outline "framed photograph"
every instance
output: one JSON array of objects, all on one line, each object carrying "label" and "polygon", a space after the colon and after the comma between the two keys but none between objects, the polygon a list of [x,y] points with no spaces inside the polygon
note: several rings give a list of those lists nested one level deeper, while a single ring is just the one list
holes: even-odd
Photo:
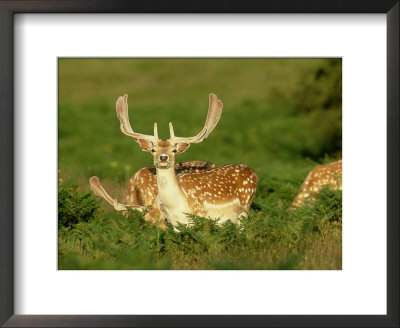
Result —
[{"label": "framed photograph", "polygon": [[289,0],[282,2],[217,2],[187,3],[94,1],[89,3],[62,1],[0,1],[1,50],[1,210],[0,324],[7,327],[69,326],[73,327],[212,326],[326,327],[331,326],[398,326],[399,290],[398,286],[399,108],[398,95],[399,1],[299,2]]}]

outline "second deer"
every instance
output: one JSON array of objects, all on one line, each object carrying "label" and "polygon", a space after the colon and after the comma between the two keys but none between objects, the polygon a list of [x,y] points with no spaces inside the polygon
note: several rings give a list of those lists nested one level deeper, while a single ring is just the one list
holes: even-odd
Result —
[{"label": "second deer", "polygon": [[127,193],[124,205],[110,197],[101,185],[97,177],[90,178],[91,187],[95,194],[103,198],[118,211],[127,211],[127,206],[136,209],[144,213],[145,220],[157,222],[163,227],[166,220],[175,227],[178,223],[189,224],[191,220],[188,213],[207,218],[219,218],[220,223],[230,220],[234,223],[238,223],[241,216],[246,216],[254,197],[258,180],[258,176],[254,170],[242,164],[233,164],[218,166],[207,162],[195,161],[180,163],[175,163],[175,156],[187,150],[191,144],[202,142],[210,134],[217,124],[221,116],[223,104],[214,94],[210,94],[208,113],[204,127],[195,137],[179,137],[175,136],[172,123],[169,123],[170,137],[167,141],[158,138],[157,124],[154,122],[154,135],[146,135],[134,132],[129,122],[127,96],[119,97],[116,104],[117,115],[120,121],[120,128],[123,133],[131,137],[139,144],[143,151],[149,152],[153,157],[154,167],[143,168],[133,175],[128,184]]},{"label": "second deer", "polygon": [[315,198],[315,195],[320,192],[323,188],[327,187],[331,189],[335,189],[342,190],[342,159],[334,162],[323,165],[320,165],[316,167],[308,174],[303,183],[298,194],[294,199],[291,205],[290,209],[293,209],[297,207],[302,206],[305,202],[311,200],[312,202]]}]

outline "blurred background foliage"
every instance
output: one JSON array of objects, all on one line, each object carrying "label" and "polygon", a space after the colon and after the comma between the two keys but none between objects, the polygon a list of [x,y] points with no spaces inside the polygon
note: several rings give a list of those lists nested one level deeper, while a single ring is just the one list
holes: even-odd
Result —
[{"label": "blurred background foliage", "polygon": [[[64,211],[60,217],[61,227],[59,241],[67,244],[59,245],[60,249],[70,249],[67,242],[80,221],[90,223],[90,216],[96,217],[98,211],[95,203],[90,203],[84,193],[89,191],[89,177],[96,175],[111,195],[122,201],[129,178],[139,169],[153,164],[150,154],[141,152],[140,147],[130,138],[121,133],[115,111],[115,103],[119,95],[129,94],[128,102],[131,125],[135,131],[152,135],[153,123],[157,121],[160,138],[168,139],[168,122],[173,121],[176,135],[189,136],[196,134],[203,127],[208,107],[208,93],[215,93],[224,103],[222,117],[216,128],[203,143],[194,145],[186,152],[178,157],[177,161],[203,160],[218,164],[243,163],[253,168],[259,175],[260,179],[253,208],[260,220],[266,220],[272,216],[288,219],[285,210],[298,191],[305,176],[316,165],[340,158],[342,146],[342,63],[340,58],[281,59],[96,59],[60,58],[58,63],[59,73],[59,108],[58,121],[59,141],[58,145],[59,176],[63,181],[76,180],[76,190],[68,189],[61,184],[59,191],[69,194],[80,204],[88,202],[93,212],[82,210],[82,206],[75,205],[72,216],[65,205],[66,197],[59,206]],[[62,259],[78,266],[82,253],[70,252],[60,254]],[[101,200],[100,210],[113,214],[112,208]],[[333,247],[341,255],[341,240],[336,239]],[[301,228],[308,217],[299,216],[296,224]],[[341,256],[339,256],[334,267],[341,266]],[[319,262],[312,267],[318,269]]]},{"label": "blurred background foliage", "polygon": [[158,122],[160,137],[168,139],[168,122],[173,121],[177,135],[185,136],[197,133],[203,126],[208,106],[208,94],[212,92],[223,100],[224,106],[222,117],[217,127],[206,141],[192,147],[177,159],[183,161],[199,159],[221,164],[243,162],[254,168],[264,168],[271,164],[284,161],[293,162],[307,158],[319,162],[326,156],[334,158],[341,157],[341,59],[59,59],[59,167],[62,172],[86,178],[95,175],[125,183],[132,173],[144,166],[152,164],[151,157],[143,153],[132,139],[122,134],[115,113],[115,101],[119,95],[129,94],[130,117],[132,126],[139,132],[151,134],[153,123]]}]

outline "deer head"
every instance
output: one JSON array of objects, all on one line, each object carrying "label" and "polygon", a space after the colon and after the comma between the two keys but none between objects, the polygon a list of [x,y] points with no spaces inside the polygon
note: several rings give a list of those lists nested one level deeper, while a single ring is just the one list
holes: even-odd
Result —
[{"label": "deer head", "polygon": [[146,135],[134,132],[129,121],[127,97],[126,93],[123,97],[119,97],[116,104],[117,117],[119,118],[121,131],[125,134],[133,138],[139,144],[143,151],[149,152],[153,155],[154,165],[159,169],[165,169],[173,167],[175,163],[175,155],[182,153],[187,150],[192,143],[200,143],[210,134],[217,124],[221,116],[223,104],[214,94],[209,94],[209,108],[205,124],[202,130],[194,137],[175,137],[173,126],[171,122],[169,123],[170,137],[168,140],[162,140],[158,138],[157,123],[154,123],[154,135]]}]

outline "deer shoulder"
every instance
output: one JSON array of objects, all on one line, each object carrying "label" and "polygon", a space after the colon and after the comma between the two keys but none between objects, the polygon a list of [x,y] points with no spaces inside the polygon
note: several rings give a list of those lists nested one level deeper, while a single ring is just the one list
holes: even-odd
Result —
[{"label": "deer shoulder", "polygon": [[[130,179],[127,186],[126,191],[125,203],[128,205],[140,205],[148,207],[153,205],[158,193],[157,177],[156,172],[156,167],[145,167],[136,172]],[[209,162],[199,161],[191,161],[189,162],[176,163],[174,166],[177,177],[187,174],[198,173],[208,171],[218,166]]]}]

